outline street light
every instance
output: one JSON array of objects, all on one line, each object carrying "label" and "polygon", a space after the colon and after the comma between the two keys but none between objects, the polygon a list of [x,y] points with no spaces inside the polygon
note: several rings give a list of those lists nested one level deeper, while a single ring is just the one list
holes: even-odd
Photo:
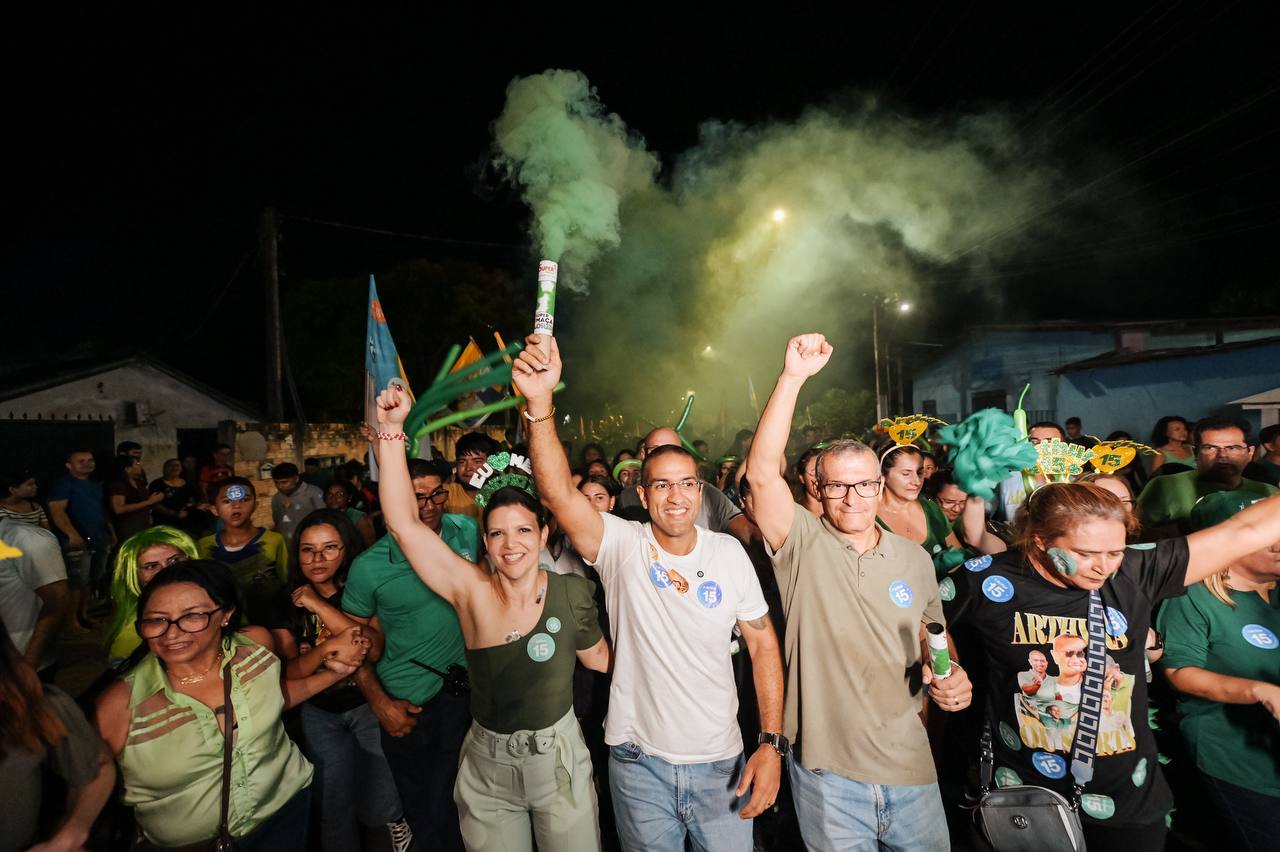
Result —
[{"label": "street light", "polygon": [[873,333],[873,361],[875,372],[875,381],[876,417],[877,423],[884,418],[884,403],[881,392],[880,351],[878,332],[878,315],[881,305],[893,305],[901,315],[909,313],[912,307],[911,303],[906,301],[899,301],[897,295],[877,296],[872,297]]},{"label": "street light", "polygon": [[772,218],[775,223],[781,223],[786,219],[787,213],[784,208],[776,208],[772,213]]}]

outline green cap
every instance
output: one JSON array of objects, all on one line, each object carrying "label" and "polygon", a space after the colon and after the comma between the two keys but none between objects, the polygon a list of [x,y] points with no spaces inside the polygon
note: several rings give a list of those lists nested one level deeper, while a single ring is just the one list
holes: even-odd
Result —
[{"label": "green cap", "polygon": [[1219,524],[1229,519],[1248,506],[1262,498],[1255,493],[1236,490],[1211,493],[1198,500],[1189,515],[1189,526],[1192,531],[1199,531]]},{"label": "green cap", "polygon": [[638,459],[625,459],[617,463],[612,470],[612,475],[615,480],[620,478],[621,471],[633,468],[640,468],[642,465],[642,461]]}]

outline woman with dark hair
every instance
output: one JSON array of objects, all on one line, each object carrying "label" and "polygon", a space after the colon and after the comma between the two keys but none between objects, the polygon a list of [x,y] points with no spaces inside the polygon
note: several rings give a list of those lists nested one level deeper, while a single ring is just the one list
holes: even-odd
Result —
[{"label": "woman with dark hair", "polygon": [[[382,750],[379,723],[353,678],[345,678],[304,703],[300,709],[305,751],[316,770],[315,805],[320,814],[320,845],[325,851],[341,852],[390,848],[397,851],[409,848],[412,838],[393,779]],[[341,611],[342,597],[350,566],[363,548],[359,535],[344,511],[330,508],[311,511],[295,529],[289,572],[295,610],[286,670],[288,678],[308,677],[330,660],[356,665],[376,662],[383,649],[383,636],[375,626],[360,624]],[[369,650],[369,657],[361,659],[360,649]]]},{"label": "woman with dark hair", "polygon": [[392,387],[378,397],[379,430],[377,447],[384,512],[389,530],[421,580],[456,609],[463,635],[470,677],[473,724],[464,745],[454,793],[463,841],[469,850],[528,848],[531,831],[542,852],[599,850],[600,842],[591,758],[572,707],[575,663],[603,672],[608,670],[611,651],[600,630],[591,584],[583,578],[539,569],[539,556],[548,536],[541,505],[532,494],[532,478],[518,469],[497,472],[479,491],[489,571],[457,556],[412,510],[412,488],[402,438],[402,425],[410,410],[410,399]]},{"label": "woman with dark hair", "polygon": [[[979,554],[994,554],[1008,549],[1005,542],[986,528],[985,502],[978,498],[972,498],[957,485],[950,470],[943,468],[938,470],[925,481],[923,492],[924,496],[939,507],[951,527],[952,533],[962,547]],[[973,510],[969,508],[971,498],[977,504]]]},{"label": "woman with dark hair", "polygon": [[[28,850],[32,852],[56,852],[83,848],[96,817],[110,797],[115,781],[114,765],[102,742],[72,698],[55,686],[42,684],[36,672],[12,643],[4,623],[0,620],[0,791],[0,850]],[[43,772],[47,770],[61,779],[68,789],[65,811],[51,837],[37,844],[37,823],[42,804]]]},{"label": "woman with dark hair", "polygon": [[148,489],[152,494],[161,493],[164,499],[152,508],[153,515],[162,521],[180,529],[193,536],[200,535],[208,525],[208,515],[198,507],[206,501],[200,489],[192,482],[184,477],[181,459],[171,458],[164,462],[161,476],[150,483]]},{"label": "woman with dark hair", "polygon": [[1166,416],[1160,418],[1153,428],[1150,440],[1150,446],[1158,450],[1159,454],[1153,458],[1150,469],[1152,475],[1166,465],[1174,465],[1174,470],[1165,472],[1177,472],[1196,469],[1194,449],[1191,445],[1191,424],[1185,419],[1179,416]]},{"label": "woman with dark hair", "polygon": [[[231,791],[224,826],[242,852],[304,852],[312,768],[286,734],[280,715],[286,710],[354,672],[354,668],[329,660],[324,671],[300,680],[284,680],[273,634],[258,626],[236,628],[239,606],[237,586],[229,568],[210,559],[175,563],[157,574],[140,592],[135,627],[149,650],[137,666],[97,698],[98,729],[118,762],[124,782],[123,802],[131,807],[144,840],[135,850],[207,843],[222,834],[221,791],[226,783]],[[224,779],[224,740],[232,737],[230,775]]]},{"label": "woman with dark hair", "polygon": [[358,497],[358,492],[352,483],[338,478],[327,485],[324,491],[324,500],[327,508],[343,513],[356,529],[362,543],[362,549],[372,546],[376,538],[375,531],[371,518],[364,512],[354,507]]},{"label": "woman with dark hair", "polygon": [[38,485],[34,476],[25,470],[15,473],[7,473],[0,477],[0,516],[21,523],[28,523],[51,531],[49,521],[44,510],[35,499]]},{"label": "woman with dark hair", "polygon": [[[1216,526],[1153,545],[1126,545],[1137,521],[1114,494],[1092,483],[1052,483],[1034,491],[1019,512],[1013,551],[965,564],[968,584],[948,608],[948,622],[968,621],[981,637],[989,672],[987,703],[995,751],[995,779],[1000,786],[1035,784],[1052,789],[1078,804],[1089,852],[1163,850],[1171,796],[1160,772],[1156,745],[1149,727],[1144,653],[1154,605],[1280,539],[1280,496],[1263,500]],[[1092,777],[1073,785],[1073,767],[1092,766]]]},{"label": "woman with dark hair", "polygon": [[931,557],[948,548],[959,548],[960,544],[940,507],[932,501],[919,499],[922,489],[923,452],[913,445],[894,445],[881,456],[881,472],[884,483],[876,522],[883,528],[922,546]]},{"label": "woman with dark hair", "polygon": [[116,607],[104,642],[107,648],[109,661],[125,660],[142,644],[134,626],[137,602],[142,590],[160,570],[183,560],[198,558],[197,545],[188,534],[173,527],[161,525],[143,530],[122,543],[117,552],[109,593]]},{"label": "woman with dark hair", "polygon": [[599,443],[591,442],[583,446],[581,453],[582,462],[582,466],[584,470],[588,468],[592,462],[600,461],[604,463],[605,455],[603,447]]},{"label": "woman with dark hair", "polygon": [[139,480],[144,475],[141,459],[130,455],[119,455],[116,459],[114,477],[105,490],[117,540],[122,541],[152,525],[151,509],[165,499],[164,493],[148,493],[145,482]]}]

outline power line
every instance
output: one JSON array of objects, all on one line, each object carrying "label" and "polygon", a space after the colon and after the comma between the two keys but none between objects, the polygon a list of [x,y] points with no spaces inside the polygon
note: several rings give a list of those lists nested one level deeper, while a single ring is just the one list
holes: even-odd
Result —
[{"label": "power line", "polygon": [[527,245],[475,240],[471,240],[398,231],[291,214],[284,214],[283,218],[291,220],[333,228],[437,243],[497,248],[524,251],[528,249]]}]

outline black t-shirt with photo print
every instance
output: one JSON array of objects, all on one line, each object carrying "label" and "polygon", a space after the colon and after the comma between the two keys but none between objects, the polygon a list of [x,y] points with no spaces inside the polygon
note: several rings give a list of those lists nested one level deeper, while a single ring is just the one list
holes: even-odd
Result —
[{"label": "black t-shirt with photo print", "polygon": [[[1087,655],[1088,590],[1057,587],[1038,574],[1018,551],[998,555],[972,559],[950,575],[956,590],[945,607],[948,624],[964,623],[978,632],[990,667],[985,698],[991,714],[997,785],[1033,784],[1071,796],[1070,758]],[[1082,818],[1101,827],[1150,825],[1162,821],[1173,803],[1170,791],[1158,769],[1158,751],[1148,723],[1144,653],[1153,608],[1160,600],[1184,593],[1189,553],[1185,537],[1127,548],[1120,569],[1099,591],[1106,614],[1107,671],[1093,780],[1085,788],[1081,803]]]}]

